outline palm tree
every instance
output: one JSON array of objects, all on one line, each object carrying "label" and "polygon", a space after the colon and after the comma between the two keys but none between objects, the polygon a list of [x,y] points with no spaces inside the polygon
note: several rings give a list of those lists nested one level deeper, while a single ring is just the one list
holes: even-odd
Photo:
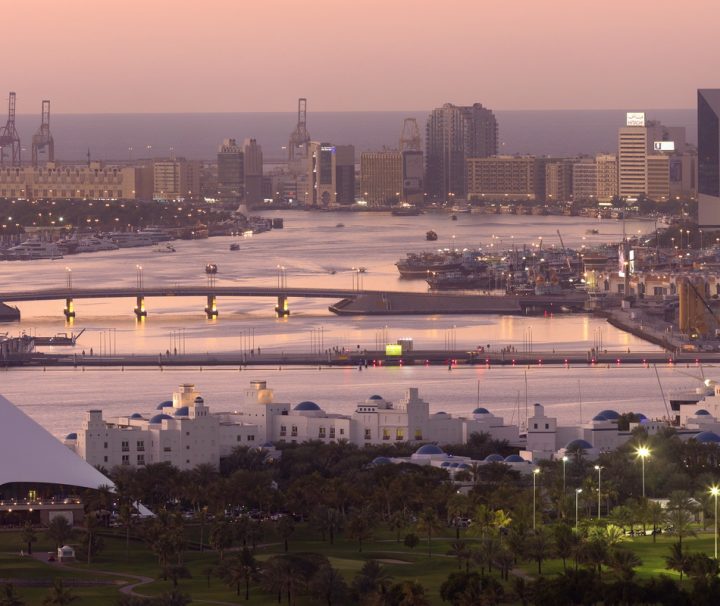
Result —
[{"label": "palm tree", "polygon": [[447,555],[457,557],[458,563],[458,569],[462,569],[463,562],[465,562],[466,572],[469,570],[469,561],[472,553],[467,544],[463,541],[458,540],[453,542],[451,545],[451,549],[447,552]]},{"label": "palm tree", "polygon": [[679,572],[680,576],[680,581],[682,582],[684,572],[687,567],[689,560],[687,555],[682,552],[682,543],[678,542],[672,544],[670,547],[670,555],[665,556],[666,568]]},{"label": "palm tree", "polygon": [[653,530],[652,534],[653,542],[654,544],[656,541],[656,537],[658,528],[665,519],[665,512],[661,504],[655,501],[648,501],[646,508],[647,521],[652,524]]},{"label": "palm tree", "polygon": [[21,535],[21,539],[27,548],[28,555],[32,555],[32,544],[37,541],[37,535],[31,523],[28,521],[24,526]]},{"label": "palm tree", "polygon": [[567,568],[566,561],[572,554],[578,543],[578,537],[571,527],[566,524],[558,524],[553,529],[553,534],[556,550],[556,555],[562,559],[564,572]]},{"label": "palm tree", "polygon": [[523,577],[518,576],[513,578],[512,586],[513,590],[518,599],[520,600],[521,606],[527,606],[533,595],[533,588],[532,584],[527,582]]},{"label": "palm tree", "polygon": [[223,561],[225,551],[233,545],[233,530],[229,522],[224,517],[217,520],[213,525],[210,531],[209,542],[211,548],[218,552],[220,561]]},{"label": "palm tree", "polygon": [[318,599],[323,599],[328,606],[339,603],[344,604],[348,594],[348,588],[343,576],[339,571],[328,564],[320,566],[320,567],[310,580],[309,585],[310,593]]},{"label": "palm tree", "polygon": [[526,544],[526,551],[529,557],[537,562],[538,568],[538,574],[542,576],[542,562],[552,556],[554,547],[552,537],[549,531],[546,527],[540,527],[529,535]]},{"label": "palm tree", "polygon": [[396,540],[399,544],[402,530],[407,526],[407,517],[399,510],[392,513],[388,521],[388,526],[391,531],[396,531]]},{"label": "palm tree", "polygon": [[24,606],[25,602],[18,596],[12,584],[8,583],[0,585],[0,606]]},{"label": "palm tree", "polygon": [[696,536],[696,532],[692,528],[693,518],[693,514],[697,509],[695,503],[685,491],[674,491],[670,496],[666,510],[666,520],[672,525],[674,533],[678,535],[678,540],[681,550],[683,537],[692,536]]},{"label": "palm tree", "polygon": [[173,582],[173,587],[176,588],[180,579],[187,579],[192,577],[187,567],[181,564],[166,564],[162,569],[161,577],[166,580],[169,579]]},{"label": "palm tree", "polygon": [[439,519],[436,512],[433,508],[429,507],[423,510],[418,518],[417,525],[420,532],[426,532],[428,544],[428,557],[432,556],[431,547],[431,542],[434,531],[438,529],[439,523]]},{"label": "palm tree", "polygon": [[238,556],[226,561],[222,566],[220,570],[220,575],[223,579],[230,587],[234,587],[238,596],[240,595],[240,590],[243,583],[245,587],[245,600],[249,600],[249,592],[250,582],[258,577],[258,564],[254,557],[248,548],[244,547]]},{"label": "palm tree", "polygon": [[380,564],[374,560],[367,560],[356,575],[352,583],[354,591],[361,597],[370,594],[374,592],[387,593],[391,583],[392,578]]},{"label": "palm tree", "polygon": [[358,548],[359,552],[362,552],[363,541],[372,537],[370,518],[363,511],[354,513],[348,522],[347,527],[347,531],[350,537],[358,541]]},{"label": "palm tree", "polygon": [[615,572],[620,580],[627,582],[631,581],[635,573],[634,569],[642,566],[642,561],[634,552],[624,549],[613,549],[609,554],[607,561],[608,566]]},{"label": "palm tree", "polygon": [[156,600],[151,603],[157,606],[186,606],[192,602],[192,601],[189,595],[182,593],[178,589],[173,589],[172,591],[161,594]]},{"label": "palm tree", "polygon": [[420,584],[413,581],[404,581],[401,586],[401,598],[397,606],[430,606],[430,602],[425,595],[425,588]]},{"label": "palm tree", "polygon": [[53,541],[58,548],[64,545],[73,535],[73,530],[72,526],[65,516],[60,515],[53,518],[50,522],[46,531],[47,536]]},{"label": "palm tree", "polygon": [[277,603],[281,603],[283,590],[285,589],[288,565],[286,560],[278,555],[270,558],[263,564],[261,580],[263,586],[267,591],[277,594]]},{"label": "palm tree", "polygon": [[48,594],[43,600],[43,604],[47,606],[65,606],[70,604],[74,601],[78,599],[72,592],[71,590],[65,587],[62,580],[57,578],[53,580],[53,585]]},{"label": "palm tree", "polygon": [[509,572],[512,568],[514,564],[515,558],[512,552],[507,547],[501,547],[494,557],[493,562],[500,570],[501,574],[501,579],[508,581],[509,579]]},{"label": "palm tree", "polygon": [[87,560],[87,564],[90,564],[93,556],[100,552],[104,545],[102,538],[98,535],[99,525],[96,515],[90,513],[85,516],[83,523],[85,534],[82,540],[83,545],[86,552]]},{"label": "palm tree", "polygon": [[281,516],[276,526],[277,531],[283,541],[284,545],[284,550],[287,554],[289,547],[289,537],[294,533],[295,529],[295,525],[293,519],[289,516]]}]

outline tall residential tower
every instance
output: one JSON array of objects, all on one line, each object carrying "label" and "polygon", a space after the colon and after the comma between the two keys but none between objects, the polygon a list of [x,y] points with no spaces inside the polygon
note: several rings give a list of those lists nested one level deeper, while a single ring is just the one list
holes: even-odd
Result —
[{"label": "tall residential tower", "polygon": [[698,94],[698,177],[699,224],[702,227],[720,227],[720,89],[699,89]]}]

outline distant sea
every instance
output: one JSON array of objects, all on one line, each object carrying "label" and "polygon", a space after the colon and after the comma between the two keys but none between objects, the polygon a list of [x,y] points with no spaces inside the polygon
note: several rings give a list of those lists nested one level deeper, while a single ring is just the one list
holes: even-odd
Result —
[{"label": "distant sea", "polygon": [[[283,149],[295,125],[296,113],[192,113],[183,114],[52,114],[51,131],[55,141],[56,159],[62,161],[84,161],[89,148],[92,159],[119,160],[169,156],[172,148],[176,155],[194,159],[210,159],[215,156],[219,143],[225,138],[243,139],[254,136],[262,146],[267,160],[283,159],[287,153]],[[617,128],[625,123],[624,110],[554,110],[550,111],[495,111],[499,124],[501,153],[564,156],[615,151],[617,147]],[[340,144],[354,144],[359,158],[359,152],[397,146],[404,117],[417,118],[423,140],[427,111],[402,112],[312,112],[308,114],[307,127],[313,139]],[[669,126],[686,126],[688,143],[696,143],[697,113],[692,109],[647,110],[647,118],[659,120]],[[20,115],[16,122],[25,151],[23,156],[29,159],[31,137],[39,125],[40,115]]]}]

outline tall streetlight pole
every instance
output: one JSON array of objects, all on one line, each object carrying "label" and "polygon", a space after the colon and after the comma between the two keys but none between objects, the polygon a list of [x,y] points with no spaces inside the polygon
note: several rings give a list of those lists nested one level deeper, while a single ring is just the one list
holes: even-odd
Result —
[{"label": "tall streetlight pole", "polygon": [[601,472],[604,467],[595,464],[595,469],[598,473],[598,497],[597,518],[599,522],[601,515]]},{"label": "tall streetlight pole", "polygon": [[536,479],[541,470],[537,468],[533,470],[533,530],[537,529],[536,528]]},{"label": "tall streetlight pole", "polygon": [[645,484],[645,460],[650,454],[650,449],[646,446],[640,445],[636,450],[636,456],[641,459],[642,469],[642,496],[644,500],[646,495]]},{"label": "tall streetlight pole", "polygon": [[137,288],[141,290],[142,290],[143,286],[143,268],[140,264],[136,265],[136,274]]},{"label": "tall streetlight pole", "polygon": [[66,279],[67,287],[68,291],[72,291],[72,270],[70,267],[66,267]]},{"label": "tall streetlight pole", "polygon": [[576,530],[578,528],[579,512],[578,504],[579,496],[582,492],[582,488],[577,488],[575,491],[575,526]]},{"label": "tall streetlight pole", "polygon": [[566,465],[569,459],[567,456],[563,456],[562,458],[563,474],[563,500],[566,492]]},{"label": "tall streetlight pole", "polygon": [[720,493],[720,486],[714,485],[709,490],[710,494],[714,497],[714,555],[716,561],[718,558],[718,496]]}]

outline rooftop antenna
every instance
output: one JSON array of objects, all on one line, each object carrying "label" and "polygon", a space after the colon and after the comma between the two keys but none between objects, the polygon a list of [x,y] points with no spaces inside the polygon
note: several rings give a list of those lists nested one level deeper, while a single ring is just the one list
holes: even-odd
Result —
[{"label": "rooftop antenna", "polygon": [[41,125],[36,133],[32,136],[32,166],[38,167],[38,157],[40,151],[47,150],[47,162],[54,162],[54,140],[50,131],[50,100],[42,100],[42,114]]},{"label": "rooftop antenna", "polygon": [[415,118],[405,118],[399,142],[399,147],[400,151],[421,151],[421,143],[419,127]]},{"label": "rooftop antenna", "polygon": [[91,154],[89,146],[87,152],[86,156],[87,160],[87,165],[90,166],[91,162]]},{"label": "rooftop antenna", "polygon": [[11,161],[10,165],[19,167],[21,164],[21,147],[20,138],[15,125],[16,103],[16,92],[9,92],[8,118],[5,126],[0,129],[0,165],[5,166],[5,147],[11,147]]}]

